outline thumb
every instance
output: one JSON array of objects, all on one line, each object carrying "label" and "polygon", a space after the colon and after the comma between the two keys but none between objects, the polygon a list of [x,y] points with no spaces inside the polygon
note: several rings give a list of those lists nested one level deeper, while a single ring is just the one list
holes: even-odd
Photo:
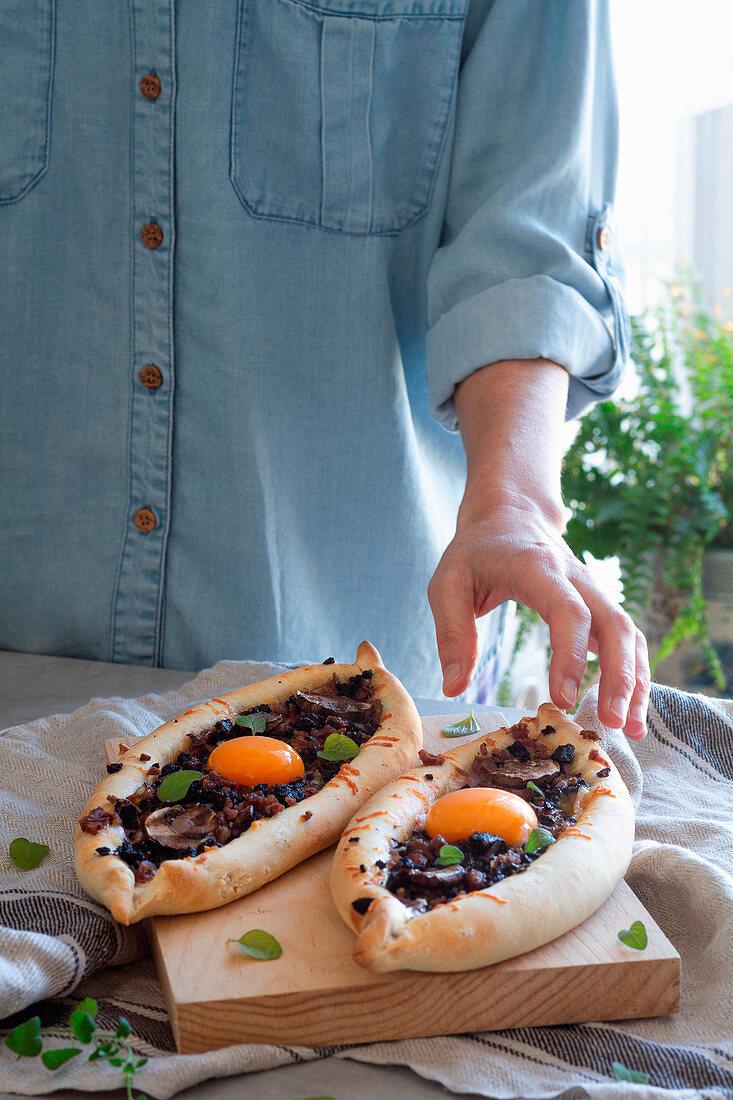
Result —
[{"label": "thumb", "polygon": [[428,597],[435,624],[437,647],[443,673],[443,691],[446,696],[454,697],[464,692],[470,684],[478,657],[478,637],[475,623],[473,587],[454,572],[445,570],[439,565],[428,587]]}]

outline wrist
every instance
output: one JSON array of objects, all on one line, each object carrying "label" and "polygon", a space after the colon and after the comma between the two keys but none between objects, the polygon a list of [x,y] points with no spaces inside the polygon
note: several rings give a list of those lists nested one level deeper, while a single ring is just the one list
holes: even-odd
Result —
[{"label": "wrist", "polygon": [[458,514],[456,529],[458,533],[469,527],[500,515],[516,517],[517,522],[534,522],[550,528],[557,534],[561,534],[565,528],[567,513],[559,491],[554,491],[548,486],[538,486],[512,485],[505,482],[497,484],[495,480],[471,479],[467,484]]},{"label": "wrist", "polygon": [[564,529],[566,517],[561,490],[564,418],[568,384],[568,373],[557,364],[544,360],[505,361],[492,364],[469,375],[455,390],[455,405],[467,460],[467,483],[459,514],[458,530],[504,511],[514,523],[537,522],[559,534]]}]

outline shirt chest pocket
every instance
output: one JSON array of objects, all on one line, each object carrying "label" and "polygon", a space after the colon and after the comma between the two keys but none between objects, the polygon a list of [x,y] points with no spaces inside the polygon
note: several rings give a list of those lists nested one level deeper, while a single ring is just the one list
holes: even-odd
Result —
[{"label": "shirt chest pocket", "polygon": [[49,141],[54,35],[54,0],[0,0],[0,204],[14,202],[22,198],[44,173],[47,163]]},{"label": "shirt chest pocket", "polygon": [[231,180],[242,203],[253,216],[310,225],[351,234],[395,234],[421,216],[428,207],[452,110],[467,0],[240,0],[231,125]]}]

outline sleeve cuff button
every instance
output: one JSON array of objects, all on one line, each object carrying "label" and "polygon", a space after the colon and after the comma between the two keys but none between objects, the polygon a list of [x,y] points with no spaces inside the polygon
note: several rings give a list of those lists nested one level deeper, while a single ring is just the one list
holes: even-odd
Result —
[{"label": "sleeve cuff button", "polygon": [[603,226],[598,230],[596,239],[597,241],[598,248],[604,251],[609,250],[612,240],[612,234],[610,228],[607,226]]}]

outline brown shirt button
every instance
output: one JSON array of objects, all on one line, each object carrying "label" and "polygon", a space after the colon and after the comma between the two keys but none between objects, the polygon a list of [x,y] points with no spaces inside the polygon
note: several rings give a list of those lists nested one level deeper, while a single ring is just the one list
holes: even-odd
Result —
[{"label": "brown shirt button", "polygon": [[148,73],[141,78],[140,83],[140,89],[143,96],[152,101],[157,99],[161,91],[161,82],[159,77],[154,73]]},{"label": "brown shirt button", "polygon": [[612,234],[610,229],[606,226],[605,226],[598,230],[597,239],[598,248],[604,251],[610,247],[612,239]]},{"label": "brown shirt button", "polygon": [[151,390],[156,390],[162,385],[163,379],[162,373],[158,367],[152,364],[148,364],[141,369],[139,373],[140,380],[144,386]]},{"label": "brown shirt button", "polygon": [[151,249],[155,249],[159,247],[163,241],[164,234],[161,227],[156,223],[148,223],[141,229],[141,237],[145,246]]},{"label": "brown shirt button", "polygon": [[134,521],[137,528],[143,533],[148,533],[152,531],[157,524],[157,518],[154,512],[148,508],[140,508],[136,513],[134,517]]}]

